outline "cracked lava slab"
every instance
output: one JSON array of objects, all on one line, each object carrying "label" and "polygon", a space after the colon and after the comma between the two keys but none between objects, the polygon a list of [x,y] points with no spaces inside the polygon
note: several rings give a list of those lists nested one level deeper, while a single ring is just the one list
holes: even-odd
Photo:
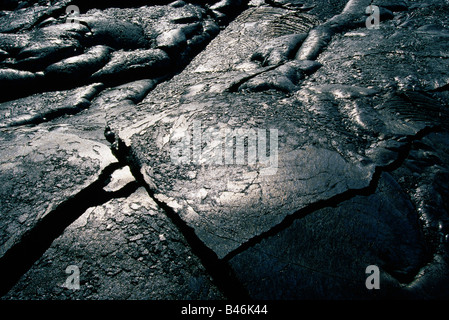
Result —
[{"label": "cracked lava slab", "polygon": [[99,179],[103,170],[107,167],[118,162],[111,152],[109,147],[98,142],[81,138],[72,133],[67,133],[65,128],[51,130],[27,128],[19,129],[1,129],[1,159],[0,172],[3,181],[1,189],[1,240],[1,258],[14,245],[20,241],[24,234],[35,226],[49,213],[53,211],[60,205]]},{"label": "cracked lava slab", "polygon": [[[411,139],[425,129],[446,127],[445,119],[446,109],[438,95],[430,94],[429,74],[414,86],[423,89],[414,91],[402,79],[401,74],[424,65],[441,86],[446,78],[445,71],[438,71],[437,52],[432,63],[417,59],[410,61],[406,55],[394,64],[402,71],[397,73],[396,83],[382,79],[391,77],[391,73],[370,64],[375,60],[353,59],[347,63],[361,64],[359,68],[345,69],[333,63],[349,47],[356,52],[365,48],[359,37],[348,34],[335,36],[327,44],[319,60],[323,67],[314,69],[311,75],[298,83],[298,89],[287,95],[270,85],[256,93],[246,90],[228,90],[251,79],[251,74],[263,74],[266,70],[251,58],[258,47],[257,43],[278,36],[268,32],[272,21],[287,13],[281,9],[251,8],[236,19],[180,74],[159,86],[130,112],[125,112],[110,121],[112,131],[116,133],[118,149],[128,156],[156,197],[175,211],[195,232],[199,238],[222,259],[255,237],[276,227],[284,218],[320,201],[367,188],[372,180],[374,172],[395,165],[405,153]],[[276,129],[277,144],[270,142],[270,152],[276,151],[276,170],[271,174],[261,174],[267,166],[259,162],[249,163],[249,157],[254,155],[254,142],[260,147],[269,140],[256,140],[249,131]],[[405,30],[391,31],[396,21],[388,22],[384,29],[368,35],[369,39],[383,37],[371,50],[382,52],[394,51],[398,39],[408,37]],[[427,50],[438,52],[439,46],[430,46],[433,36],[420,33],[418,42],[428,46],[414,47],[417,55]],[[226,161],[226,151],[244,154],[245,164]],[[358,23],[351,24],[344,20],[345,27],[367,33]],[[420,245],[409,250],[420,256]],[[388,230],[388,237],[393,237],[397,230]],[[238,152],[238,143],[248,148]],[[380,259],[383,253],[375,252],[376,259]],[[357,5],[358,1],[353,1],[348,10]],[[258,18],[260,23],[252,24],[254,17]],[[251,45],[241,45],[250,39]],[[385,183],[395,185],[394,179]],[[386,60],[381,66],[388,68]],[[387,218],[380,214],[379,219]]]},{"label": "cracked lava slab", "polygon": [[[115,300],[172,300],[185,299],[198,300],[223,299],[223,296],[215,286],[198,259],[191,251],[186,241],[165,214],[149,196],[144,188],[140,187],[128,197],[113,199],[99,206],[92,207],[87,210],[65,230],[63,234],[55,240],[45,253],[9,292],[3,299],[35,299],[42,300],[49,299],[64,300],[68,299]],[[76,266],[79,272],[80,286],[78,291],[65,284],[69,275],[65,269],[70,266]]]},{"label": "cracked lava slab", "polygon": [[[344,290],[350,298],[395,296],[416,297],[447,296],[448,189],[447,185],[448,74],[447,69],[448,7],[445,1],[408,2],[400,0],[374,1],[381,9],[381,29],[366,30],[365,0],[318,2],[304,6],[295,1],[243,1],[230,1],[207,1],[208,5],[164,1],[141,6],[141,1],[109,8],[104,2],[95,9],[85,1],[80,24],[66,24],[62,13],[66,0],[47,7],[22,1],[23,8],[5,13],[0,24],[0,83],[6,94],[0,97],[1,127],[0,138],[2,189],[1,237],[3,254],[50,215],[52,219],[73,205],[77,220],[50,247],[15,288],[11,297],[25,298],[42,285],[42,295],[73,298],[185,297],[203,299],[221,297],[207,275],[228,274],[227,268],[212,272],[213,264],[190,254],[198,247],[234,272],[252,298],[339,298]],[[66,264],[77,264],[73,257],[81,257],[80,270],[87,273],[82,291],[69,294],[60,286]],[[141,190],[133,192],[115,179],[136,183],[126,172],[111,172],[127,165],[188,241],[188,246],[168,221]],[[363,292],[365,264],[379,264],[385,292]],[[41,284],[39,271],[55,276],[54,288]],[[153,279],[158,286],[140,281],[145,277]],[[107,193],[102,187],[110,177],[112,181]],[[105,144],[111,141],[116,160]],[[191,255],[192,265],[181,259]],[[105,246],[100,235],[112,241]],[[148,205],[140,208],[135,199]]]}]

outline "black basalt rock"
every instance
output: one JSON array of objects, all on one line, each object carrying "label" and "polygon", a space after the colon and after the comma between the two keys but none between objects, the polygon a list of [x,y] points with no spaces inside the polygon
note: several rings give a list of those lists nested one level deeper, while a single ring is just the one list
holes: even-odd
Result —
[{"label": "black basalt rock", "polygon": [[[405,1],[399,0],[340,0],[318,1],[273,0],[149,1],[24,1],[0,0],[0,292],[1,300],[239,300],[293,300],[297,312],[299,300],[448,299],[449,291],[449,30],[445,21],[449,15],[448,0]],[[369,8],[370,4],[379,7],[380,21]]]}]

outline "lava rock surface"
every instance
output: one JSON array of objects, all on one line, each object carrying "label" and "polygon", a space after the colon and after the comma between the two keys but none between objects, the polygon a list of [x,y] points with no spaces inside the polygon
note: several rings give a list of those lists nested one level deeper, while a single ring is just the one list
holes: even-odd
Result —
[{"label": "lava rock surface", "polygon": [[[176,1],[54,1],[0,1],[0,176],[0,292],[2,300],[105,300],[221,300],[230,299],[285,300],[332,299],[447,299],[449,295],[449,94],[449,25],[449,4],[443,0],[378,0],[280,1],[276,0]],[[370,4],[379,7],[379,28],[368,28]],[[380,289],[369,289],[369,266],[378,267]],[[69,281],[75,273],[79,276],[76,285]]]}]

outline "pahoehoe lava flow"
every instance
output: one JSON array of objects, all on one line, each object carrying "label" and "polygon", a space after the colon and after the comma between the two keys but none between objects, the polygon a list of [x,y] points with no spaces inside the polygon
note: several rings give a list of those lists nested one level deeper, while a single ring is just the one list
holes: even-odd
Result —
[{"label": "pahoehoe lava flow", "polygon": [[[0,300],[313,300],[449,299],[449,24],[449,3],[445,0],[207,0],[145,1],[0,0],[0,243]],[[77,270],[79,278],[70,275],[68,270]]]}]

